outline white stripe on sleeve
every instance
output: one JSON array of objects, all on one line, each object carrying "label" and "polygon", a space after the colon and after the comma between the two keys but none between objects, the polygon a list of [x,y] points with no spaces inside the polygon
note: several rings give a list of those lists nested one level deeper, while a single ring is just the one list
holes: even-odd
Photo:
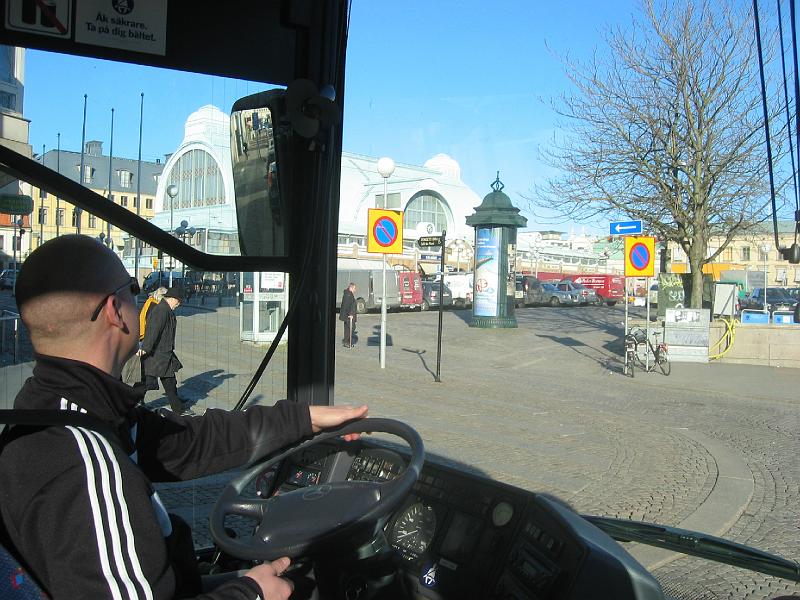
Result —
[{"label": "white stripe on sleeve", "polygon": [[[120,598],[152,600],[153,596],[150,586],[143,574],[136,549],[126,502],[123,494],[120,469],[112,448],[105,438],[93,431],[82,428],[69,427],[77,441],[85,463],[90,501],[97,535],[98,551],[103,571],[114,599]],[[118,524],[118,516],[122,523],[129,562],[123,559],[123,545]],[[132,567],[138,587],[128,571],[128,563]],[[115,482],[113,491],[109,475],[109,471],[113,472]],[[94,474],[94,460],[100,475],[99,482]],[[138,592],[139,587],[144,590],[144,598]],[[126,594],[122,595],[120,584],[124,586]],[[110,540],[106,536],[106,528],[109,532]],[[105,449],[105,453],[100,449],[101,444]]]},{"label": "white stripe on sleeve", "polygon": [[71,431],[77,442],[84,463],[87,480],[87,489],[97,538],[98,550],[102,570],[108,584],[113,600],[122,600],[122,595],[117,581],[111,570],[103,520],[105,516],[102,512],[96,486],[92,457],[83,437],[78,429],[72,426],[67,426],[67,430]]}]

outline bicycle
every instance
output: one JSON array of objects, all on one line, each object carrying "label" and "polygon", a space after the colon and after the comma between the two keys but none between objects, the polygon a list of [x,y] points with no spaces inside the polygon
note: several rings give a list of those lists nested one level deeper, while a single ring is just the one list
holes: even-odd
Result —
[{"label": "bicycle", "polygon": [[[656,365],[666,377],[671,373],[671,364],[669,360],[668,347],[666,343],[658,341],[658,337],[661,333],[654,330],[655,345],[648,338],[644,329],[636,327],[625,336],[625,373],[633,378],[636,365],[647,372],[655,371]],[[646,360],[648,356],[653,360]]]}]

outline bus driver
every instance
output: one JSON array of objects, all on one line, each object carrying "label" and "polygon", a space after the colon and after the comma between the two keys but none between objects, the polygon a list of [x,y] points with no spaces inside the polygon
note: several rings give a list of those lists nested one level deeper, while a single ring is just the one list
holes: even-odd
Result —
[{"label": "bus driver", "polygon": [[[32,374],[16,397],[15,409],[53,409],[84,412],[109,424],[118,434],[115,442],[91,429],[78,426],[52,426],[4,436],[6,443],[0,458],[0,513],[7,537],[4,542],[53,599],[96,598],[152,598],[158,600],[196,596],[203,591],[196,569],[176,567],[195,561],[191,544],[173,543],[178,532],[150,482],[186,480],[234,468],[322,430],[366,415],[367,407],[321,407],[281,401],[272,407],[254,406],[240,413],[209,408],[201,417],[162,416],[139,405],[140,393],[120,381],[121,367],[137,348],[139,319],[135,300],[140,288],[111,249],[86,236],[66,235],[46,242],[27,258],[17,279],[16,296],[21,316],[29,331],[37,360]],[[203,599],[288,598],[292,584],[280,576],[290,563],[288,557],[257,566],[203,595]],[[178,556],[182,546],[190,556]]]}]

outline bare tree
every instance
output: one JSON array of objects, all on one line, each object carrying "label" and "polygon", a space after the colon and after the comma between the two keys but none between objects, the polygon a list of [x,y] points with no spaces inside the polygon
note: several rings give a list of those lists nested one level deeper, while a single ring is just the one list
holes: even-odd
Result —
[{"label": "bare tree", "polygon": [[[644,18],[629,30],[615,29],[607,35],[608,52],[583,65],[566,60],[567,72],[577,91],[552,102],[553,108],[565,121],[567,136],[543,152],[545,161],[560,172],[528,198],[533,209],[544,207],[564,217],[584,222],[622,218],[642,219],[646,230],[667,241],[676,242],[686,252],[693,275],[691,306],[700,307],[702,298],[702,266],[717,257],[735,235],[765,218],[765,207],[769,200],[757,53],[751,12],[722,3],[686,0],[678,4],[644,0]],[[706,255],[711,237],[724,240],[710,257]]]}]

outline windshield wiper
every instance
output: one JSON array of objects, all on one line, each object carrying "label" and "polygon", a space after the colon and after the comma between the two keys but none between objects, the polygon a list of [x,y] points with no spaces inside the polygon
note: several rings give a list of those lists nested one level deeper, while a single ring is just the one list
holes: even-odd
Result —
[{"label": "windshield wiper", "polygon": [[618,541],[631,541],[659,547],[744,568],[793,581],[800,582],[800,563],[795,562],[769,553],[707,534],[671,527],[635,521],[587,515],[581,516]]}]

